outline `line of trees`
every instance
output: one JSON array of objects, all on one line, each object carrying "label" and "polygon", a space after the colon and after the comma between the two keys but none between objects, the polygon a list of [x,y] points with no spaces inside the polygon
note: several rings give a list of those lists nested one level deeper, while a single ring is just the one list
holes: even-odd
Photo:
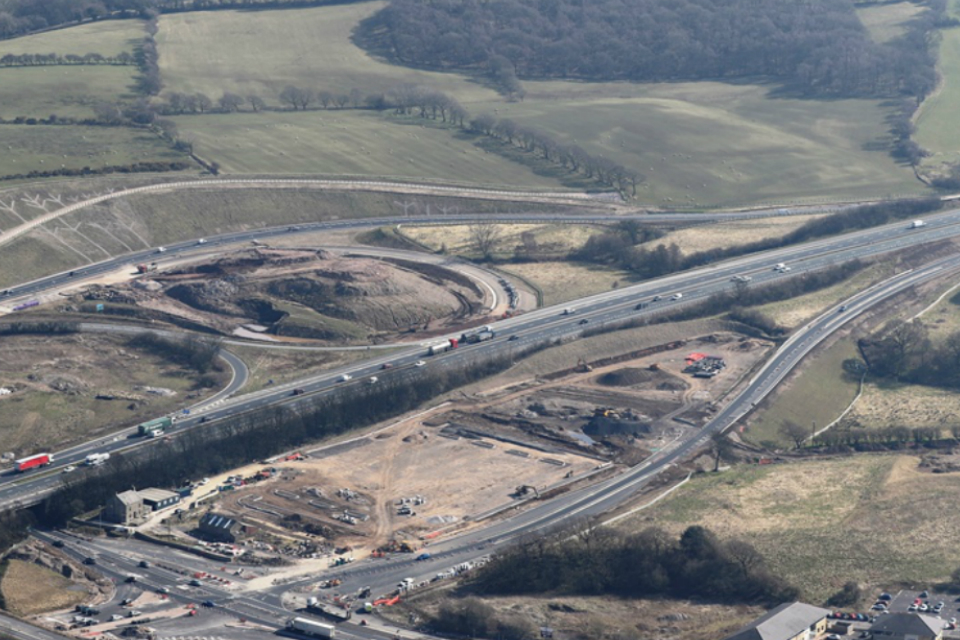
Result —
[{"label": "line of trees", "polygon": [[510,64],[516,77],[649,81],[768,77],[790,83],[807,95],[866,96],[926,95],[936,85],[935,56],[930,46],[929,31],[948,22],[945,0],[929,0],[901,37],[885,44],[875,43],[857,16],[852,3],[818,0],[784,4],[779,0],[597,0],[492,0],[485,2],[395,0],[361,26],[356,40],[403,64],[430,68],[479,70]]},{"label": "line of trees", "polygon": [[652,528],[637,533],[627,534],[606,528],[582,526],[575,530],[566,529],[551,534],[529,538],[493,557],[489,563],[475,572],[469,586],[479,594],[559,594],[635,596],[667,596],[681,598],[695,598],[724,603],[779,603],[797,598],[800,592],[769,570],[763,557],[751,544],[739,539],[722,540],[702,526],[690,526],[677,539],[660,529]]},{"label": "line of trees", "polygon": [[135,65],[136,61],[133,54],[125,51],[113,56],[104,56],[98,53],[88,53],[83,55],[69,54],[62,55],[57,53],[39,54],[7,54],[0,57],[0,67],[50,66],[55,65]]},{"label": "line of trees", "polygon": [[184,161],[154,161],[152,162],[139,162],[126,165],[113,165],[96,168],[85,166],[81,168],[69,168],[65,167],[49,170],[33,170],[27,173],[11,174],[0,176],[0,180],[8,180],[31,179],[50,177],[107,175],[117,173],[123,174],[130,173],[156,173],[187,170],[193,167],[192,163]]},{"label": "line of trees", "polygon": [[813,220],[781,237],[774,237],[750,243],[715,249],[684,255],[676,244],[660,244],[653,248],[637,247],[639,238],[633,224],[621,224],[607,232],[591,236],[583,247],[571,253],[570,259],[617,266],[645,278],[656,277],[717,262],[729,258],[793,245],[846,232],[879,226],[896,220],[907,219],[941,209],[945,205],[937,197],[893,201],[855,207]]}]

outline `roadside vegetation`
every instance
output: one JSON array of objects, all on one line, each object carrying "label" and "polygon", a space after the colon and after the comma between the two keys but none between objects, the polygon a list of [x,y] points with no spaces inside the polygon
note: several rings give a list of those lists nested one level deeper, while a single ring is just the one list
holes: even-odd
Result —
[{"label": "roadside vegetation", "polygon": [[[746,537],[765,559],[771,570],[799,588],[804,601],[820,605],[851,580],[865,589],[891,589],[899,583],[922,588],[947,579],[960,561],[960,551],[944,541],[955,524],[955,516],[937,507],[939,501],[957,491],[960,478],[956,473],[934,474],[918,466],[919,459],[909,455],[864,455],[769,465],[740,465],[719,474],[700,474],[661,502],[616,525],[627,534],[652,521],[675,535],[693,525],[707,526],[722,539]],[[923,516],[932,510],[938,513],[936,519]]]}]

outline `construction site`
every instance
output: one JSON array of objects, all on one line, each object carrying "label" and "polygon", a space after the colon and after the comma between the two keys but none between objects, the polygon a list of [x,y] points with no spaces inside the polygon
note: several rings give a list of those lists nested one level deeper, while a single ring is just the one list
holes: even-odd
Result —
[{"label": "construction site", "polygon": [[[256,537],[290,559],[330,557],[332,564],[366,556],[421,550],[433,538],[474,526],[529,500],[544,499],[614,472],[619,465],[632,465],[691,436],[716,409],[718,401],[749,374],[772,344],[724,331],[689,341],[677,341],[591,362],[581,359],[570,367],[498,389],[492,379],[486,392],[453,398],[419,414],[374,429],[371,433],[246,468],[226,479],[228,485],[207,495],[216,501],[215,511],[249,524]],[[690,363],[702,361],[700,353],[710,353],[708,362],[718,372],[708,377],[697,376]]]},{"label": "construction site", "polygon": [[475,279],[439,265],[391,258],[373,258],[312,248],[280,249],[258,246],[161,267],[154,263],[139,264],[127,280],[88,286],[71,300],[81,310],[138,317],[262,341],[310,340],[338,344],[374,344],[391,340],[406,334],[438,332],[463,325],[491,311],[487,294]]}]

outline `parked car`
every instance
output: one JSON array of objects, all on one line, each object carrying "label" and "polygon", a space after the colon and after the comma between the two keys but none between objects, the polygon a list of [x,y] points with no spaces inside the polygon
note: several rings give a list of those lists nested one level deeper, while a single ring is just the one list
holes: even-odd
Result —
[{"label": "parked car", "polygon": [[880,600],[889,601],[893,599],[893,598],[890,593],[883,592],[885,593],[881,593],[878,599]]},{"label": "parked car", "polygon": [[190,586],[198,587],[202,586],[201,580],[197,579],[191,579],[189,583]]}]

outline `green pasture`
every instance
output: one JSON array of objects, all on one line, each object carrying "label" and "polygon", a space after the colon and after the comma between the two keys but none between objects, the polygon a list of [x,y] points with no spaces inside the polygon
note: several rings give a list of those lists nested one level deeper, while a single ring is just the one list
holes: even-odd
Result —
[{"label": "green pasture", "polygon": [[365,95],[385,91],[402,83],[422,84],[449,93],[464,102],[480,99],[495,99],[497,94],[456,74],[426,72],[395,66],[376,60],[350,41],[351,32],[358,23],[384,6],[385,2],[379,1],[302,9],[246,12],[236,11],[194,12],[162,15],[157,36],[162,74],[167,91],[204,92],[215,98],[227,91],[245,95],[258,95],[270,104],[279,105],[278,94],[287,85],[347,94],[355,87]]},{"label": "green pasture", "polygon": [[103,102],[129,101],[135,99],[134,86],[137,70],[134,66],[92,65],[76,66],[0,67],[0,117],[9,120],[19,117],[48,118],[52,113],[59,117],[90,118],[94,116],[94,105]]},{"label": "green pasture", "polygon": [[42,171],[55,170],[62,167],[78,169],[88,166],[94,169],[107,166],[124,165],[140,162],[184,160],[185,156],[171,149],[155,135],[146,131],[122,128],[87,126],[0,125],[0,176],[28,173],[33,170]]},{"label": "green pasture", "polygon": [[917,194],[924,189],[907,166],[899,166],[889,155],[886,119],[890,110],[877,100],[820,101],[773,97],[769,86],[706,82],[638,85],[614,83],[589,85],[566,82],[526,82],[528,97],[521,103],[471,104],[475,112],[486,111],[546,131],[562,142],[579,145],[591,153],[605,156],[645,174],[646,182],[638,191],[639,201],[666,207],[720,206],[755,203],[810,202]]},{"label": "green pasture", "polygon": [[856,12],[862,24],[866,27],[874,41],[880,43],[889,42],[903,35],[906,30],[904,25],[923,11],[923,6],[910,2],[904,1],[885,4],[871,4],[857,7]]},{"label": "green pasture", "polygon": [[558,190],[561,185],[552,176],[540,176],[525,165],[505,160],[474,145],[472,140],[449,130],[421,125],[419,118],[401,118],[363,110],[333,110],[329,111],[244,113],[217,115],[180,116],[173,118],[182,134],[193,140],[195,152],[201,157],[218,162],[225,174],[306,174],[372,176],[388,178],[434,180],[495,186],[514,186]]},{"label": "green pasture", "polygon": [[73,54],[82,56],[88,53],[97,53],[105,57],[113,57],[122,52],[132,53],[145,37],[144,22],[138,19],[124,19],[122,20],[106,20],[0,41],[0,57],[9,54],[46,54],[55,53],[61,55]]},{"label": "green pasture", "polygon": [[[960,128],[957,115],[960,108],[960,27],[941,30],[942,36],[939,47],[939,62],[938,66],[941,82],[936,92],[926,99],[915,118],[917,129],[914,139],[923,147],[934,152],[934,156],[926,161],[925,165],[935,165],[945,161],[956,162],[960,153]],[[960,2],[955,1],[951,3],[953,16],[960,17]]]}]

